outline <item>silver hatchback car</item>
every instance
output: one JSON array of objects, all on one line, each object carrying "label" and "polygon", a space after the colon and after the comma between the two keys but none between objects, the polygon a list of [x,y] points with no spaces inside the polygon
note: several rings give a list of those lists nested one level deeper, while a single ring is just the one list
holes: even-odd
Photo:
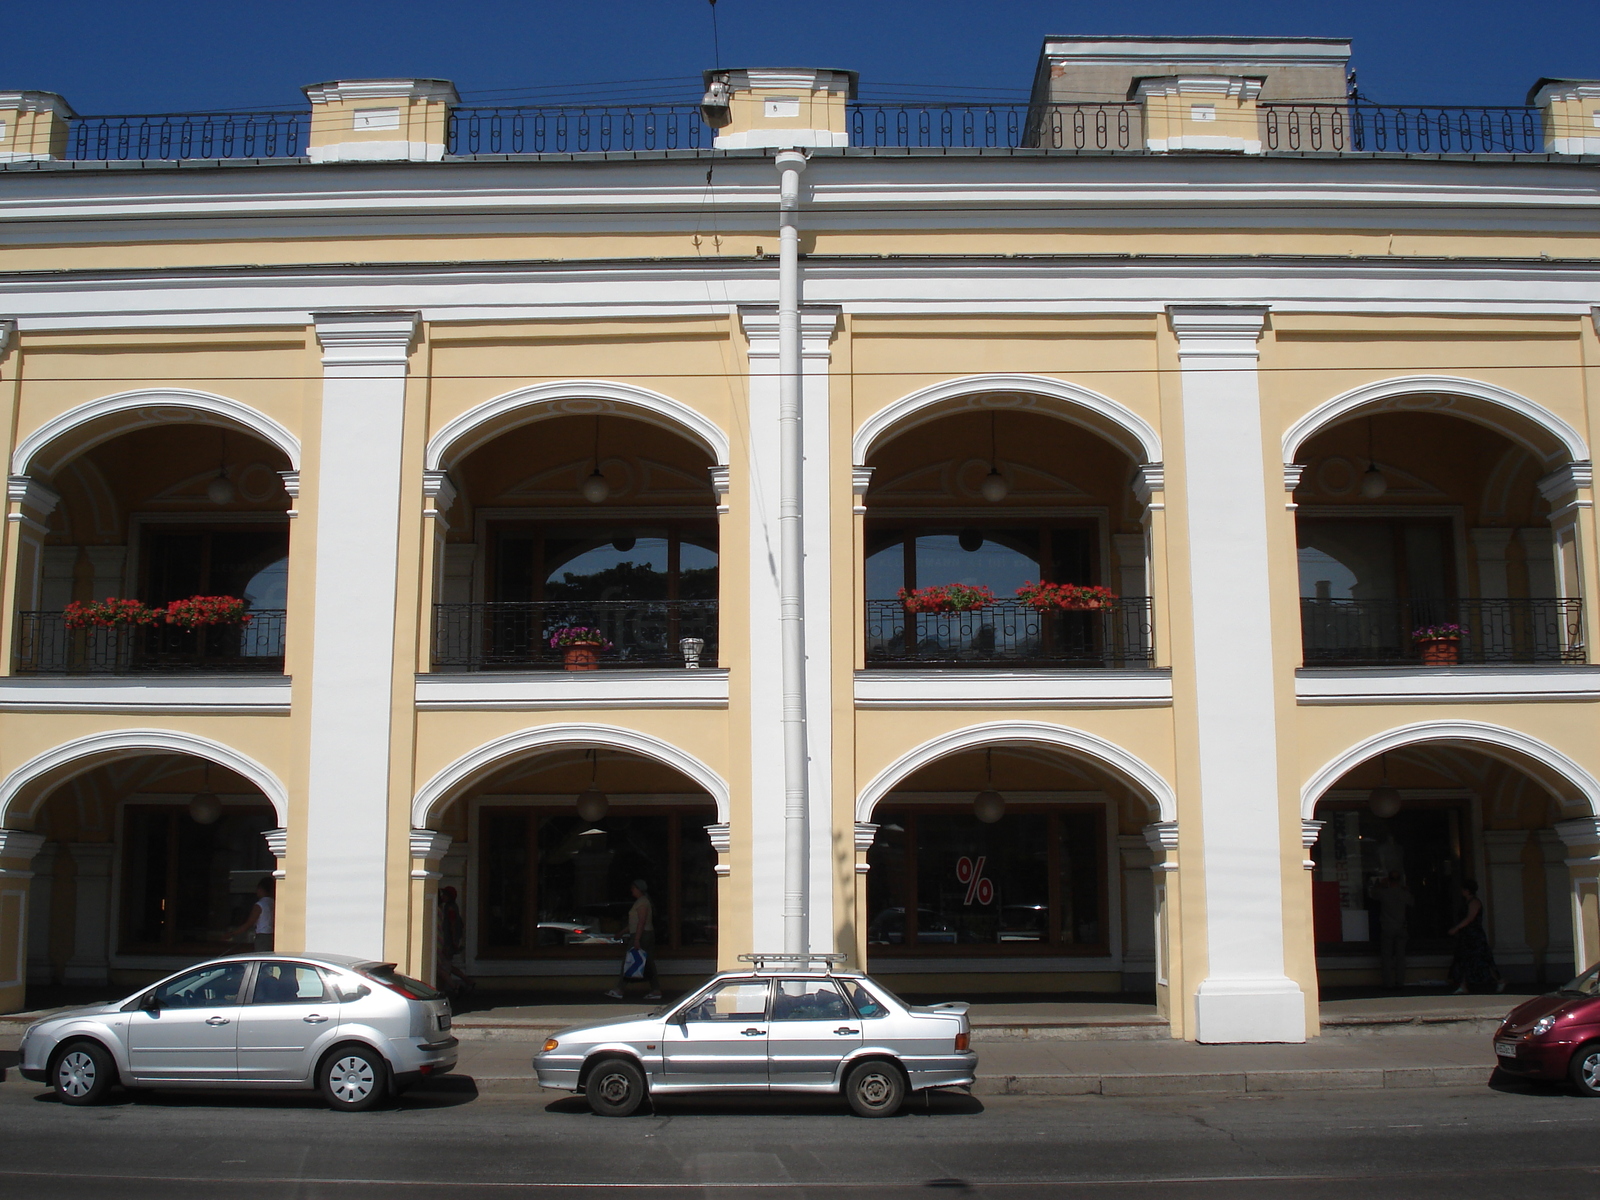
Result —
[{"label": "silver hatchback car", "polygon": [[25,1079],[50,1084],[65,1104],[99,1103],[117,1084],[132,1088],[319,1089],[333,1109],[349,1111],[370,1109],[419,1079],[451,1071],[458,1059],[448,1000],[428,985],[395,972],[394,965],[330,954],[253,954],[218,959],[184,970],[124,1000],[57,1013],[27,1028],[20,1046],[20,1070]]},{"label": "silver hatchback car", "polygon": [[682,1000],[651,1013],[562,1030],[547,1041],[533,1063],[541,1087],[584,1093],[596,1114],[627,1117],[638,1109],[647,1095],[714,1091],[843,1093],[853,1110],[861,1116],[888,1116],[898,1110],[909,1091],[973,1084],[978,1060],[971,1048],[966,1002],[910,1007],[862,972],[770,967],[764,961],[748,971],[723,972]]}]

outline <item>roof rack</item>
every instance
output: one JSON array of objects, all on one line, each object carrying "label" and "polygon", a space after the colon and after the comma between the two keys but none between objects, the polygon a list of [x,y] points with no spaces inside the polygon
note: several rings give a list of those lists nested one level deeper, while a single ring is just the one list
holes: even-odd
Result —
[{"label": "roof rack", "polygon": [[749,963],[756,969],[766,969],[769,965],[781,968],[798,969],[805,969],[816,963],[822,964],[823,968],[831,974],[836,964],[847,962],[848,956],[842,953],[761,953],[738,954],[738,961]]}]

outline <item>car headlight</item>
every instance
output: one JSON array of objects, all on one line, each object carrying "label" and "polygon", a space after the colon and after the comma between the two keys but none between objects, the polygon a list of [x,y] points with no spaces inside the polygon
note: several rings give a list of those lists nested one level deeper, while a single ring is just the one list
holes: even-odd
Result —
[{"label": "car headlight", "polygon": [[1538,1019],[1532,1028],[1530,1032],[1535,1035],[1541,1035],[1550,1031],[1556,1025],[1556,1017],[1553,1015],[1545,1015]]}]

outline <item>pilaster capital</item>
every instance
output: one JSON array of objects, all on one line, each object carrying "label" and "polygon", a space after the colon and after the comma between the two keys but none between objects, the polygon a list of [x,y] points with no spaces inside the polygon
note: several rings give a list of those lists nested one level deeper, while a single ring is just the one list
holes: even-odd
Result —
[{"label": "pilaster capital", "polygon": [[446,470],[424,470],[423,475],[423,495],[433,501],[434,510],[442,513],[451,507],[458,493]]},{"label": "pilaster capital", "polygon": [[287,873],[283,868],[283,861],[287,854],[287,844],[288,830],[284,828],[275,828],[263,832],[262,836],[269,850],[273,855],[276,862],[275,868],[272,872],[273,878],[281,880],[286,877]]},{"label": "pilaster capital", "polygon": [[30,862],[47,841],[44,835],[35,832],[0,828],[0,859],[19,859]]},{"label": "pilaster capital", "polygon": [[412,829],[408,838],[411,857],[431,863],[443,858],[454,840],[451,835],[428,829]]},{"label": "pilaster capital", "polygon": [[857,515],[863,515],[866,511],[864,497],[869,488],[874,471],[872,467],[857,466],[852,468],[851,480],[852,494],[854,498],[853,513]]},{"label": "pilaster capital", "polygon": [[1178,821],[1166,821],[1147,824],[1141,831],[1146,842],[1150,849],[1157,854],[1174,853],[1178,848]]},{"label": "pilaster capital", "polygon": [[714,494],[718,500],[716,510],[719,515],[725,515],[730,511],[726,499],[731,489],[731,479],[730,468],[726,465],[715,465],[707,469]]},{"label": "pilaster capital", "polygon": [[49,517],[61,500],[59,493],[28,476],[12,475],[7,478],[7,496],[9,501],[20,504],[33,510],[41,517]]},{"label": "pilaster capital", "polygon": [[1258,358],[1257,343],[1265,328],[1269,308],[1265,306],[1200,306],[1170,305],[1167,309],[1170,327],[1179,340],[1179,358]]},{"label": "pilaster capital", "polygon": [[318,341],[323,351],[322,362],[325,367],[381,366],[405,366],[421,316],[414,311],[391,310],[387,311],[337,311],[312,314]]},{"label": "pilaster capital", "polygon": [[866,853],[874,843],[879,824],[864,822],[856,822],[854,826],[854,847],[857,853]]},{"label": "pilaster capital", "polygon": [[1552,505],[1579,489],[1591,488],[1593,481],[1592,462],[1586,460],[1567,463],[1540,478],[1536,485],[1542,497]]},{"label": "pilaster capital", "polygon": [[4,357],[15,337],[17,325],[15,319],[0,318],[0,357]]},{"label": "pilaster capital", "polygon": [[[777,306],[769,305],[739,305],[738,311],[742,329],[749,343],[749,357],[754,358],[774,358],[778,355],[779,319]],[[826,360],[831,357],[830,342],[838,327],[842,310],[837,306],[802,306],[800,313],[802,358]]]},{"label": "pilaster capital", "polygon": [[1555,832],[1567,847],[1588,846],[1600,843],[1600,817],[1582,817],[1556,822],[1553,827]]},{"label": "pilaster capital", "polygon": [[711,845],[719,855],[728,853],[731,848],[731,826],[726,823],[714,823],[704,827]]},{"label": "pilaster capital", "polygon": [[1149,506],[1155,493],[1164,491],[1164,464],[1160,462],[1151,462],[1138,465],[1135,470],[1133,482],[1134,495],[1140,504]]}]

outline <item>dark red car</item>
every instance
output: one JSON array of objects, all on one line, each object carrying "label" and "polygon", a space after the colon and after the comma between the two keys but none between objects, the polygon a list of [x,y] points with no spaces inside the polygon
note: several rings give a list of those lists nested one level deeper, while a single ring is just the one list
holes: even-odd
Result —
[{"label": "dark red car", "polygon": [[1600,1097],[1600,964],[1554,992],[1525,1002],[1509,1013],[1493,1038],[1499,1069],[1524,1077],[1550,1081],[1569,1080],[1581,1094]]}]

